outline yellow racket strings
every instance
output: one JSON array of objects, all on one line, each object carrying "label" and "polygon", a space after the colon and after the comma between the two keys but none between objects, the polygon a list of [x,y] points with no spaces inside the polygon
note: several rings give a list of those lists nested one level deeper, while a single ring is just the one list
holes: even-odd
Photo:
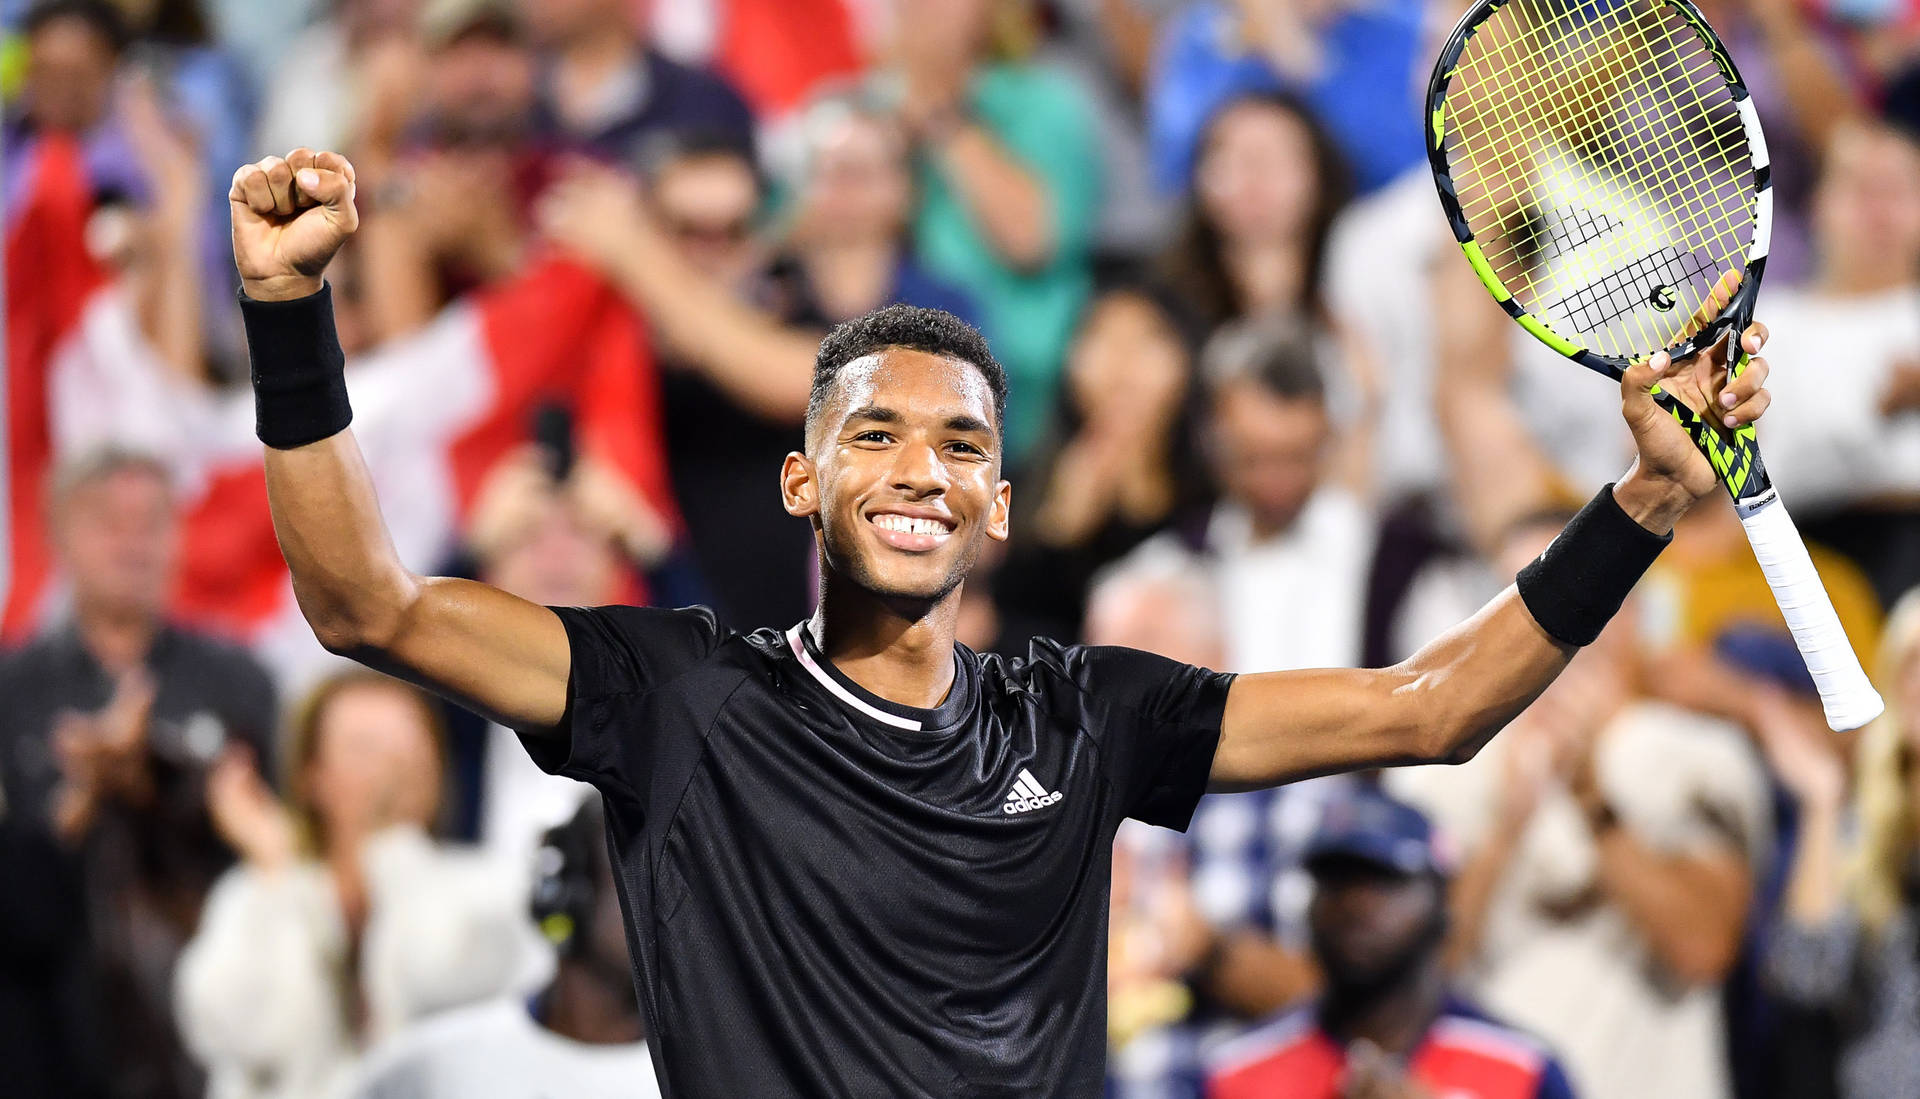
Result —
[{"label": "yellow racket strings", "polygon": [[[1587,21],[1561,0],[1511,0],[1473,33],[1455,69],[1446,100],[1460,171],[1455,182],[1461,205],[1490,265],[1530,313],[1589,294],[1589,306],[1567,313],[1600,315],[1602,321],[1579,331],[1596,350],[1634,358],[1675,342],[1718,276],[1745,256],[1740,231],[1752,223],[1751,189],[1739,116],[1707,44],[1676,10],[1656,0],[1624,0],[1605,12],[1589,5]],[[1540,227],[1542,197],[1612,206],[1606,244],[1571,248],[1546,263],[1529,263],[1508,225],[1528,216]],[[1656,258],[1669,252],[1672,266],[1690,260],[1697,268],[1674,280],[1671,323],[1637,306],[1628,278],[1661,270]],[[1586,196],[1553,193],[1573,188],[1537,185],[1548,145],[1556,148],[1560,170],[1577,172]],[[1603,141],[1615,147],[1614,161],[1631,190],[1605,169],[1590,166],[1582,148]],[[1657,197],[1679,238],[1657,233],[1638,198]],[[1700,270],[1693,251],[1707,250],[1716,269]],[[1607,312],[1609,302],[1624,296],[1629,308]],[[1702,88],[1722,95],[1711,104]],[[1632,332],[1617,322],[1631,317]]]},{"label": "yellow racket strings", "polygon": [[[1556,111],[1564,117],[1579,113],[1582,122],[1590,122],[1597,111],[1607,106],[1590,93],[1578,101],[1570,97],[1569,92],[1584,85],[1590,87],[1598,83],[1590,66],[1581,66],[1578,59],[1568,60],[1557,51],[1541,50],[1539,46],[1541,30],[1535,29],[1528,34],[1534,49],[1532,57],[1545,59],[1551,67],[1538,87],[1561,90],[1558,95],[1550,94],[1535,101],[1545,108]],[[1590,31],[1590,41],[1597,41],[1602,45],[1615,45],[1614,61],[1622,56],[1619,44],[1623,39],[1617,32],[1622,29],[1633,29],[1641,47],[1638,57],[1646,58],[1657,53],[1646,39],[1644,23],[1628,23],[1622,18],[1613,29],[1616,33],[1610,38]],[[1636,161],[1628,161],[1627,166],[1637,169],[1637,183],[1642,189],[1676,191],[1679,181],[1669,169],[1664,180],[1649,177],[1650,165],[1658,162],[1646,158]],[[1479,158],[1505,168],[1523,162],[1530,149],[1520,147],[1510,139],[1496,156]],[[1537,6],[1533,8],[1537,28],[1574,30],[1576,34],[1561,33],[1561,41],[1577,37],[1578,29],[1565,27],[1568,17],[1564,12],[1560,18],[1561,27],[1556,28],[1553,21],[1542,17]],[[1571,273],[1589,284],[1589,293],[1593,292],[1593,278],[1603,262],[1595,261]],[[1676,150],[1670,128],[1649,127],[1659,139],[1664,139],[1665,149],[1660,151],[1670,158]],[[1635,116],[1650,120],[1655,117],[1649,114],[1652,108],[1644,92],[1631,105]],[[1514,95],[1510,92],[1501,99],[1509,126],[1517,132],[1522,128],[1512,125],[1516,121]],[[1583,172],[1588,189],[1606,191],[1606,187],[1590,173]],[[1621,240],[1617,240],[1614,247],[1601,253],[1603,257],[1617,260],[1624,247]],[[1526,122],[1542,122],[1540,112],[1528,109],[1523,103],[1518,113],[1528,116]],[[1705,235],[1699,231],[1707,227],[1699,224],[1700,210],[1687,211],[1697,222],[1691,226],[1695,236]],[[1631,242],[1643,253],[1650,251],[1649,242],[1642,236]],[[1504,43],[1509,54],[1513,53],[1518,36],[1509,35]],[[1641,335],[1643,343],[1655,335],[1647,331],[1643,317],[1641,321]],[[1553,281],[1562,288],[1575,279],[1564,276]],[[1721,231],[1732,228],[1723,216]],[[1531,287],[1523,284],[1521,293],[1526,294]],[[1679,56],[1676,48],[1668,51],[1671,55]],[[1705,51],[1703,46],[1695,55],[1703,56]],[[1706,203],[1694,203],[1695,207],[1706,207]],[[1596,75],[1604,77],[1612,75],[1603,72]],[[1509,171],[1508,186],[1513,186]],[[1600,307],[1597,300],[1593,308]],[[1672,258],[1678,259],[1677,251]]]}]

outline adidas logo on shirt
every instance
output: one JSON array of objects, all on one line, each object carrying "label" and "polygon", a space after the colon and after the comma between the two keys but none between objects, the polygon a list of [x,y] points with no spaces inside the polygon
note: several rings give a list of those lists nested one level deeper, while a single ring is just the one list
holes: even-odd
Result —
[{"label": "adidas logo on shirt", "polygon": [[1003,811],[1008,814],[1026,813],[1061,801],[1063,794],[1058,791],[1048,793],[1030,771],[1023,768],[1019,773],[1003,807]]}]

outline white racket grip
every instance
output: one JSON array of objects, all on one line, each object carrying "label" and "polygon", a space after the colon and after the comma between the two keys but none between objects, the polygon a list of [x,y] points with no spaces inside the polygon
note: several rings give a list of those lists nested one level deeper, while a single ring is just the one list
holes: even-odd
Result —
[{"label": "white racket grip", "polygon": [[1841,627],[1834,608],[1793,521],[1776,494],[1771,490],[1752,505],[1743,502],[1738,508],[1746,534],[1819,693],[1830,729],[1844,732],[1864,725],[1885,710],[1883,700],[1870,682]]}]

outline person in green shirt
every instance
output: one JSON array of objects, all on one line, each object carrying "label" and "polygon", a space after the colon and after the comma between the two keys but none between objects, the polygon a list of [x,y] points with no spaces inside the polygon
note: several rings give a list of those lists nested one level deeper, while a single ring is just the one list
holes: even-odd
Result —
[{"label": "person in green shirt", "polygon": [[1005,428],[1009,453],[1017,462],[1027,454],[1051,416],[1061,359],[1089,290],[1088,252],[1098,212],[1102,160],[1091,106],[1065,77],[1040,66],[1003,58],[1019,51],[1007,49],[990,0],[945,0],[937,4],[898,3],[888,68],[883,77],[897,96],[902,119],[919,150],[921,195],[913,226],[917,258],[928,271],[970,293],[980,304],[983,326],[1018,395]]}]

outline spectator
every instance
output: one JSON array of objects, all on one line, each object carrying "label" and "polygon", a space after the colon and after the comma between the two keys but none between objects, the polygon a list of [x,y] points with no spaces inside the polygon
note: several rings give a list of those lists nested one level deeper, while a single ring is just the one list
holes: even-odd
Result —
[{"label": "spectator", "polygon": [[213,1098],[330,1096],[350,1081],[360,1050],[428,1014],[521,989],[538,949],[524,911],[527,877],[484,857],[445,850],[427,837],[440,807],[443,754],[438,718],[426,696],[395,680],[358,670],[341,673],[319,686],[295,720],[288,751],[288,805],[276,800],[244,753],[227,753],[207,782],[207,808],[242,861],[214,889],[198,931],[182,956],[175,996],[181,1033],[209,1072]]},{"label": "spectator", "polygon": [[532,135],[536,60],[505,0],[430,4],[419,25],[420,69],[386,70],[394,78],[375,90],[374,118],[360,140],[356,166],[366,202],[360,247],[367,285],[365,297],[377,342],[418,331],[457,296],[522,272],[528,251],[533,202],[557,173],[557,155]]},{"label": "spectator", "polygon": [[1102,167],[1093,112],[1069,79],[1016,58],[1020,50],[995,38],[992,0],[895,0],[884,83],[897,94],[902,118],[920,159],[920,197],[912,231],[917,255],[927,270],[967,291],[980,303],[983,329],[1008,372],[1013,398],[1004,432],[1015,464],[1025,459],[1048,420],[1061,360],[1090,287],[1087,256],[1099,209]]},{"label": "spectator", "polygon": [[[1351,495],[1325,482],[1331,431],[1313,348],[1296,327],[1272,321],[1229,329],[1211,340],[1203,357],[1207,402],[1205,431],[1222,500],[1205,521],[1198,559],[1178,532],[1160,533],[1121,561],[1104,585],[1164,571],[1204,569],[1214,587],[1225,666],[1230,669],[1289,669],[1352,664],[1360,652],[1368,565],[1375,541],[1369,513]],[[1304,951],[1309,881],[1298,860],[1321,808],[1351,787],[1350,777],[1336,776],[1265,791],[1209,795],[1200,801],[1184,840],[1158,836],[1147,845],[1147,861],[1184,863],[1186,872],[1166,876],[1158,904],[1182,917],[1165,936],[1168,942],[1218,946],[1191,952],[1169,951],[1164,976],[1180,977],[1199,990],[1193,1011],[1177,1024],[1148,1031],[1115,1056],[1113,1069],[1121,1096],[1196,1094],[1201,1073],[1201,1050],[1313,991],[1316,980]]]},{"label": "spectator", "polygon": [[[1243,1032],[1247,1025],[1313,992],[1318,980],[1303,946],[1307,881],[1297,859],[1327,799],[1346,788],[1343,779],[1327,779],[1275,790],[1204,797],[1185,836],[1135,823],[1122,826],[1115,842],[1109,975],[1109,1093],[1119,1099],[1175,1099],[1200,1096],[1204,1081],[1203,1049]],[[1094,588],[1085,634],[1089,643],[1129,645],[1202,666],[1223,665],[1222,598],[1210,574],[1171,556],[1118,569]]]},{"label": "spectator", "polygon": [[1754,100],[1766,137],[1773,169],[1774,210],[1767,269],[1773,284],[1805,278],[1815,258],[1809,253],[1808,211],[1817,169],[1839,130],[1869,115],[1863,67],[1847,56],[1836,30],[1850,15],[1872,17],[1863,7],[1844,13],[1841,5],[1803,4],[1791,0],[1707,1],[1701,10],[1726,43]]},{"label": "spectator", "polygon": [[1335,326],[1323,295],[1329,231],[1346,195],[1343,166],[1325,133],[1295,100],[1273,92],[1234,100],[1208,122],[1180,237],[1162,261],[1165,277],[1209,330],[1232,320],[1269,318],[1301,325],[1323,346],[1315,352],[1330,367],[1325,377],[1332,410],[1343,431],[1342,469],[1356,488],[1366,485],[1375,391],[1373,364],[1351,332]]},{"label": "spectator", "polygon": [[1422,158],[1422,143],[1416,82],[1425,74],[1422,2],[1415,0],[1358,3],[1351,0],[1208,0],[1188,5],[1163,24],[1146,96],[1149,135],[1159,186],[1174,194],[1188,188],[1204,125],[1223,104],[1243,94],[1285,89],[1300,96],[1333,136],[1353,167],[1361,191],[1376,189]]},{"label": "spectator", "polygon": [[1916,820],[1920,820],[1920,770],[1913,761],[1920,750],[1920,589],[1896,604],[1881,651],[1879,685],[1889,705],[1885,714],[1861,733],[1857,744],[1852,805],[1847,804],[1847,768],[1832,735],[1816,717],[1781,711],[1759,730],[1774,770],[1796,798],[1798,824],[1784,910],[1768,946],[1766,966],[1771,986],[1791,1003],[1823,1012],[1839,1028],[1839,1096],[1850,1099],[1920,1093],[1920,1020],[1909,1007],[1920,1000],[1920,911],[1915,884]]},{"label": "spectator", "polygon": [[650,141],[657,136],[713,138],[751,149],[755,121],[738,93],[717,74],[675,63],[648,45],[630,0],[524,0],[521,9],[530,33],[549,56],[541,84],[537,117],[539,131],[617,162],[635,165],[645,157]]},{"label": "spectator", "polygon": [[867,95],[857,92],[820,99],[802,120],[804,158],[794,197],[794,216],[784,245],[796,269],[796,295],[811,305],[806,309],[828,325],[851,319],[888,304],[901,303],[944,309],[973,324],[981,320],[972,296],[929,274],[907,249],[907,232],[917,198],[909,146],[898,119]]},{"label": "spectator", "polygon": [[[1736,960],[1755,880],[1769,849],[1766,779],[1745,736],[1734,727],[1645,698],[1635,680],[1632,604],[1598,641],[1579,653],[1565,674],[1510,728],[1465,766],[1388,772],[1387,787],[1433,814],[1437,824],[1461,840],[1469,853],[1454,886],[1454,953],[1468,987],[1493,1010],[1541,1034],[1561,1051],[1579,1092],[1605,1099],[1713,1099],[1731,1094],[1720,986]],[[1518,564],[1545,539],[1513,540],[1506,564]]]},{"label": "spectator", "polygon": [[[1205,385],[1204,437],[1209,438],[1211,466],[1221,498],[1205,522],[1198,545],[1222,592],[1228,667],[1263,670],[1350,665],[1359,655],[1367,571],[1375,543],[1371,518],[1363,503],[1329,477],[1335,440],[1315,346],[1298,325],[1273,321],[1231,327],[1210,340],[1201,358]],[[1127,561],[1187,553],[1189,540],[1168,531],[1144,543]],[[1275,607],[1289,608],[1284,617],[1271,612]]]},{"label": "spectator", "polygon": [[[84,912],[84,919],[56,929],[60,956],[81,969],[36,968],[25,994],[48,1008],[0,1043],[25,1065],[93,1046],[98,1063],[66,1066],[82,1081],[98,1072],[114,1096],[187,1096],[199,1091],[200,1078],[174,1036],[167,999],[175,957],[192,932],[204,896],[231,859],[214,833],[200,793],[209,765],[230,744],[273,759],[274,690],[262,669],[244,653],[168,621],[164,612],[179,550],[180,526],[168,477],[156,460],[109,448],[74,459],[59,469],[52,491],[51,529],[58,558],[71,588],[71,612],[64,622],[0,661],[0,791],[11,827],[27,849],[58,840],[68,853],[46,858],[73,864],[40,881],[11,880],[24,910]],[[64,894],[61,880],[71,879],[78,895]]]},{"label": "spectator", "polygon": [[1346,171],[1328,135],[1299,102],[1281,93],[1268,93],[1235,99],[1211,116],[1202,135],[1181,236],[1164,261],[1170,283],[1180,288],[1201,320],[1210,328],[1234,319],[1270,314],[1319,313],[1323,308],[1322,289],[1329,231],[1346,198]]},{"label": "spectator", "polygon": [[412,37],[425,0],[337,0],[326,18],[318,19],[292,40],[273,67],[274,78],[264,86],[265,100],[254,141],[254,149],[286,151],[296,148],[337,148],[348,145],[366,131],[374,113],[390,107],[394,85],[409,86],[408,75],[419,70],[418,48]]},{"label": "spectator", "polygon": [[788,324],[765,274],[765,256],[752,230],[760,201],[759,179],[742,148],[698,143],[674,147],[654,169],[649,203],[642,201],[637,185],[605,170],[581,171],[561,184],[542,208],[543,229],[572,253],[589,258],[647,316],[662,359],[662,392],[669,472],[685,520],[689,548],[715,612],[727,623],[798,620],[810,612],[813,545],[810,532],[785,514],[766,472],[798,446],[817,334]]},{"label": "spectator", "polygon": [[1180,309],[1162,292],[1143,283],[1120,283],[1097,295],[1086,311],[1068,356],[1062,396],[1056,405],[1055,424],[1035,461],[1033,492],[1017,495],[1010,554],[993,578],[1005,645],[1022,652],[1027,637],[1075,637],[1086,615],[1086,595],[1097,572],[1178,518],[1204,506],[1208,489],[1193,424],[1196,393],[1193,337]]},{"label": "spectator", "polygon": [[[618,477],[590,455],[571,458],[550,443],[526,447],[499,462],[481,489],[467,535],[483,580],[517,596],[549,606],[594,606],[633,601],[631,569],[635,563],[658,561],[664,554],[669,534],[661,520]],[[516,867],[527,866],[542,834],[574,814],[591,788],[573,780],[540,772],[508,728],[487,722],[477,761],[456,760],[456,767],[477,766],[478,777],[458,776],[477,794],[476,833],[483,844]],[[463,712],[454,714],[456,729],[478,720]]]},{"label": "spectator", "polygon": [[587,799],[568,822],[547,832],[540,847],[540,877],[534,886],[533,912],[561,955],[551,984],[529,1000],[501,999],[449,1012],[411,1028],[373,1054],[355,1094],[361,1099],[463,1099],[475,1095],[500,1099],[531,1099],[556,1094],[585,1099],[657,1099],[660,1094],[646,1045],[621,922],[619,896],[608,857],[600,800]]},{"label": "spectator", "polygon": [[1315,881],[1310,916],[1313,957],[1326,980],[1326,991],[1316,1000],[1217,1050],[1207,1092],[1210,1099],[1250,1099],[1280,1095],[1305,1099],[1408,1099],[1439,1094],[1454,1099],[1571,1099],[1573,1092],[1560,1065],[1534,1038],[1487,1016],[1450,989],[1442,953],[1448,925],[1447,882],[1451,869],[1428,822],[1418,811],[1373,792],[1331,805],[1308,847],[1305,862]]},{"label": "spectator", "polygon": [[[143,194],[142,178],[114,116],[114,87],[122,53],[129,39],[125,23],[116,8],[102,0],[47,0],[30,8],[21,26],[23,68],[19,90],[6,105],[5,181],[8,195],[16,194],[17,180],[32,164],[26,153],[35,138],[51,134],[71,135],[83,142],[86,174],[95,188],[135,196]],[[9,227],[16,208],[9,202]]]},{"label": "spectator", "polygon": [[1835,127],[1812,206],[1818,264],[1813,282],[1806,287],[1768,292],[1768,323],[1780,338],[1768,346],[1768,359],[1780,367],[1776,396],[1784,415],[1769,427],[1765,445],[1770,470],[1809,534],[1854,558],[1868,574],[1882,601],[1888,603],[1920,580],[1920,147],[1910,135],[1883,124],[1857,121]]}]

